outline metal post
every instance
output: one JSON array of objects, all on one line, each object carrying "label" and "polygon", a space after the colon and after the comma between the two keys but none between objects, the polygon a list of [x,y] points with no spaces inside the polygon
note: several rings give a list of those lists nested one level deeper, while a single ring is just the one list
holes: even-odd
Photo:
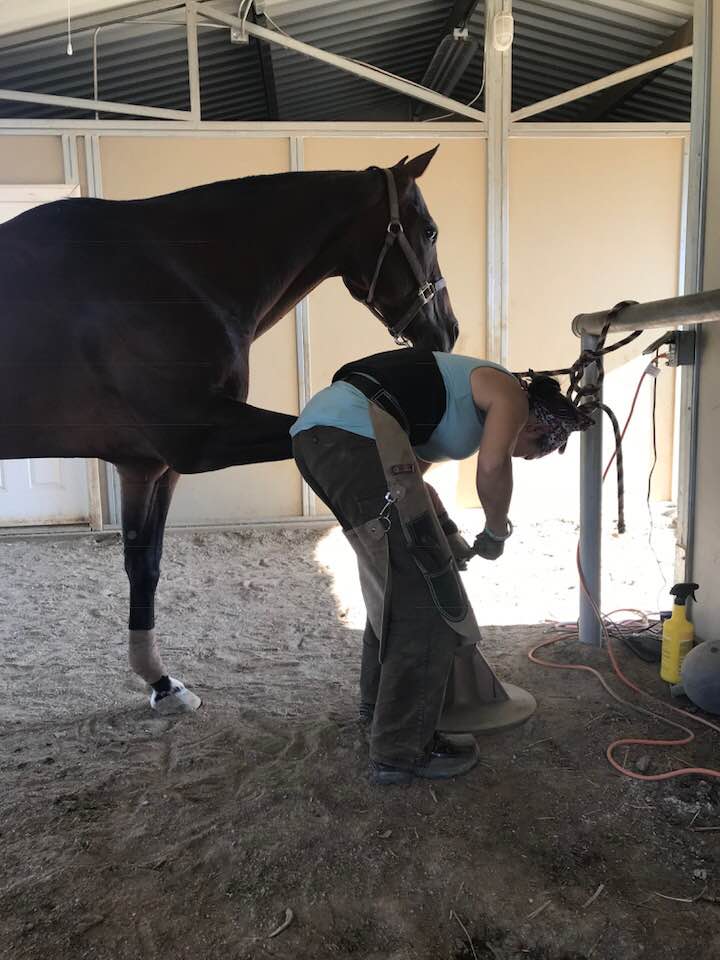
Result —
[{"label": "metal post", "polygon": [[[579,638],[581,642],[599,647],[601,643],[601,629],[591,601],[600,609],[601,601],[601,544],[602,510],[602,414],[598,410],[595,426],[581,434],[580,485],[580,562],[589,597],[581,589],[579,619]],[[583,334],[581,341],[582,350],[595,350],[599,338],[591,334]],[[597,383],[597,364],[592,364],[586,371],[583,380],[583,386]],[[603,399],[600,392],[598,399]]]},{"label": "metal post", "polygon": [[[309,318],[309,297],[305,296],[295,305],[295,322],[299,412],[301,412],[311,397],[310,339]],[[300,172],[304,170],[304,142],[302,136],[290,137],[290,163],[292,172]],[[315,494],[304,479],[301,479],[302,505],[302,517],[312,517],[317,515],[317,502]]]},{"label": "metal post", "polygon": [[492,42],[495,16],[500,12],[510,13],[511,4],[506,0],[487,0],[485,34],[485,99],[488,133],[487,143],[486,212],[486,271],[487,275],[486,300],[486,356],[490,359],[506,365],[508,361],[509,209],[509,121],[511,106],[511,50],[501,51],[495,49]]},{"label": "metal post", "polygon": [[186,29],[190,102],[190,111],[193,121],[197,122],[201,121],[201,97],[199,71],[199,64],[197,10],[195,0],[186,0]]},{"label": "metal post", "polygon": [[[713,9],[711,0],[695,0],[693,19],[695,37],[692,78],[691,128],[688,187],[685,230],[686,234],[683,294],[700,291],[703,287],[705,241],[705,214],[707,202],[707,174],[709,152],[710,106],[710,76],[712,24]],[[678,480],[675,579],[692,582],[695,523],[700,360],[702,332],[699,328],[696,332],[694,363],[680,369],[680,403],[678,457]]]}]

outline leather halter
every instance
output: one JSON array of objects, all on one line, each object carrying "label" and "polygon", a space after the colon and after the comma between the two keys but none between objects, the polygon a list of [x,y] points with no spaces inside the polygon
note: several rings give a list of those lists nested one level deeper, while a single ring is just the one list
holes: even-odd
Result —
[{"label": "leather halter", "polygon": [[[386,178],[390,216],[385,241],[379,255],[373,277],[365,302],[374,315],[384,324],[398,344],[407,343],[403,333],[423,306],[432,301],[438,291],[446,287],[445,279],[440,277],[433,281],[428,280],[416,255],[407,239],[400,219],[397,189],[392,170],[384,168],[382,170]],[[410,305],[396,323],[390,323],[373,301],[378,280],[386,255],[395,243],[398,244],[418,284],[418,289]]]}]

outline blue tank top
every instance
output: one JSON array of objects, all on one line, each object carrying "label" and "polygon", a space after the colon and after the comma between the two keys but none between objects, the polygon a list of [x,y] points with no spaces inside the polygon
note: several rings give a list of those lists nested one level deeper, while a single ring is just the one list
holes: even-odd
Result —
[{"label": "blue tank top", "polygon": [[[478,451],[483,433],[485,412],[476,407],[472,397],[470,378],[472,371],[478,367],[491,367],[513,376],[503,367],[490,361],[449,353],[433,352],[434,357],[445,388],[445,409],[441,418],[426,441],[413,447],[420,458],[429,462],[463,459]],[[290,429],[291,437],[314,426],[331,426],[374,440],[374,433],[368,407],[369,402],[363,393],[349,383],[337,381],[313,396]],[[384,382],[384,386],[392,393],[392,382]]]}]

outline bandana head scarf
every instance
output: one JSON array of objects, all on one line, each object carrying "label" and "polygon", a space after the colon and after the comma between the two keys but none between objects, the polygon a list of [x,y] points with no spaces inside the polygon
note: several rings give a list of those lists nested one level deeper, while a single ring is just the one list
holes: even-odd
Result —
[{"label": "bandana head scarf", "polygon": [[538,441],[541,457],[556,451],[564,453],[570,434],[575,431],[583,431],[594,425],[594,421],[587,411],[576,405],[560,393],[559,385],[557,385],[557,394],[550,398],[534,396],[532,381],[523,384],[528,391],[530,410],[536,421],[544,430]]}]

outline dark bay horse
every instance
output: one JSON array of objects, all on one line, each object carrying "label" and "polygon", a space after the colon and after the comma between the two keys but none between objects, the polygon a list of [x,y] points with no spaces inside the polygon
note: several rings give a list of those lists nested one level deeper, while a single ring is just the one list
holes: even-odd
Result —
[{"label": "dark bay horse", "polygon": [[200,700],[167,674],[154,640],[154,598],[158,580],[165,522],[178,475],[292,457],[288,430],[295,417],[247,405],[249,346],[325,278],[340,275],[352,296],[365,302],[396,338],[430,349],[451,350],[459,331],[440,272],[435,247],[437,229],[415,184],[435,154],[431,151],[387,170],[282,174],[223,181],[144,200],[69,199],[37,207],[0,226],[0,459],[39,457],[94,457],[116,464],[120,478],[125,566],[130,584],[130,664],[153,688],[151,703],[160,709],[196,707]]}]

